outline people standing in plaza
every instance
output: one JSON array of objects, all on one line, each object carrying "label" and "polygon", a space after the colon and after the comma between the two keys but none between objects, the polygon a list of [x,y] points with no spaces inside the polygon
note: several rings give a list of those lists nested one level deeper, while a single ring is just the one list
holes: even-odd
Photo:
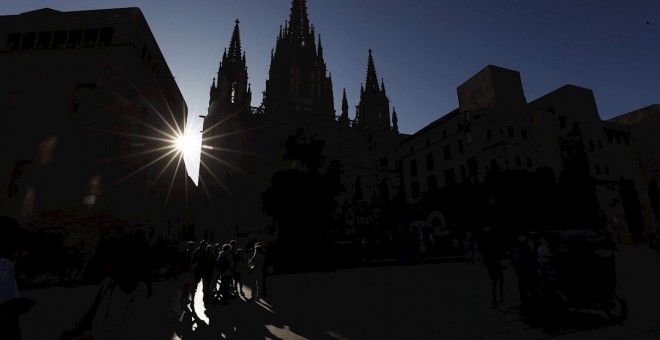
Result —
[{"label": "people standing in plaza", "polygon": [[262,244],[256,243],[254,250],[254,254],[249,261],[251,271],[253,276],[254,288],[252,296],[248,301],[259,301],[260,298],[265,297],[265,265],[266,257],[263,248]]},{"label": "people standing in plaza", "polygon": [[[483,236],[479,248],[481,252],[483,261],[488,271],[491,282],[491,289],[492,303],[494,306],[503,303],[503,266],[501,262],[501,258],[502,252],[500,243],[493,231],[492,227],[488,226],[483,229]],[[497,294],[497,288],[499,288],[499,294]]]}]

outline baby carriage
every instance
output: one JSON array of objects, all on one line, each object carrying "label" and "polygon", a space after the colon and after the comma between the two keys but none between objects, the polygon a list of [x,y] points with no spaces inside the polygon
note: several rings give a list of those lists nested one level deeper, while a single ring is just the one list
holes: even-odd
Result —
[{"label": "baby carriage", "polygon": [[627,304],[616,292],[615,246],[613,242],[591,230],[563,230],[543,232],[537,235],[538,244],[545,244],[550,251],[550,256],[544,260],[540,258],[538,269],[538,302],[546,312],[555,313],[564,313],[571,309],[590,310],[599,310],[605,313],[610,320],[617,322],[623,322],[628,315]]}]

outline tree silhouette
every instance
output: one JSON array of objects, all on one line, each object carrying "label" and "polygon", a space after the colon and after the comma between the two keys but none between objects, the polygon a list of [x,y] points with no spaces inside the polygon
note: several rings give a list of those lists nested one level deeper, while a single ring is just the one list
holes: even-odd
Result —
[{"label": "tree silhouette", "polygon": [[264,213],[272,217],[279,231],[278,242],[286,248],[297,251],[307,251],[310,256],[321,251],[328,243],[330,231],[335,222],[335,212],[337,208],[337,201],[335,197],[341,192],[338,162],[334,161],[326,165],[323,154],[324,142],[313,137],[306,138],[303,130],[299,130],[285,142],[286,152],[282,159],[289,164],[288,169],[279,171],[274,174],[271,181],[271,185],[262,195]]}]

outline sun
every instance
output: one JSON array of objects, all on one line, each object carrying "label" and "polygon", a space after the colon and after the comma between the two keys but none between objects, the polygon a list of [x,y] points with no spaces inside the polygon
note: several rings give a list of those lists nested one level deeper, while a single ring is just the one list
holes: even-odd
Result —
[{"label": "sun", "polygon": [[186,131],[186,132],[177,135],[174,140],[174,145],[178,152],[184,155],[190,155],[198,152],[200,147],[199,142],[196,137],[190,132]]}]

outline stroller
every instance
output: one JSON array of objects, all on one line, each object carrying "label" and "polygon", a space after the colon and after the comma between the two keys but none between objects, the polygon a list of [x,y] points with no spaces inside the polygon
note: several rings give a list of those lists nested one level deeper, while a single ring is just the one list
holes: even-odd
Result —
[{"label": "stroller", "polygon": [[599,310],[605,313],[610,320],[621,323],[628,317],[627,302],[619,296],[616,291],[615,244],[591,230],[562,230],[537,233],[534,237],[539,242],[542,238],[546,241],[551,254],[550,261],[539,264],[538,269],[537,292],[539,307],[546,312],[557,314],[563,314],[572,309],[578,309]]}]

